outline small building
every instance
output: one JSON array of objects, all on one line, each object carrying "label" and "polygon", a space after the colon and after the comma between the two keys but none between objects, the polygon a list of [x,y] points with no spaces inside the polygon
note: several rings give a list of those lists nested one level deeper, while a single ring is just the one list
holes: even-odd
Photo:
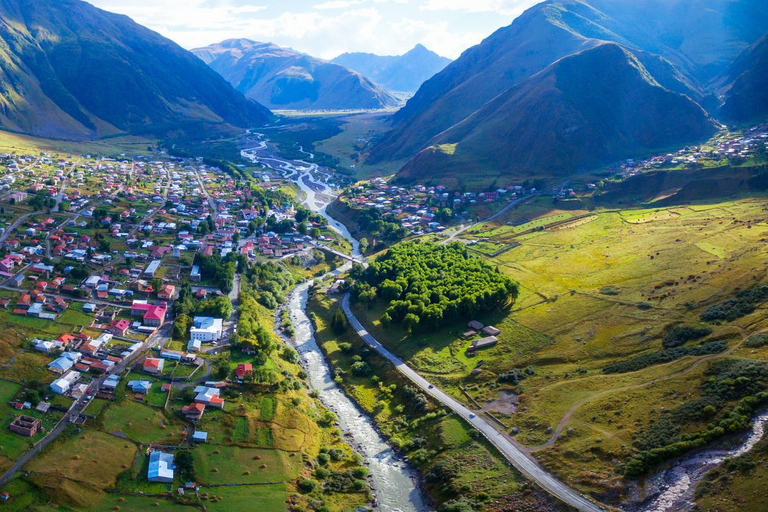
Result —
[{"label": "small building", "polygon": [[42,429],[42,424],[40,420],[26,415],[20,415],[12,421],[8,428],[13,432],[28,437],[33,437]]},{"label": "small building", "polygon": [[497,336],[502,333],[499,329],[493,326],[487,326],[482,329],[483,334],[487,335],[488,336]]},{"label": "small building", "polygon": [[131,324],[129,320],[125,319],[118,319],[113,321],[107,330],[115,336],[125,337],[126,334]]},{"label": "small building", "polygon": [[129,381],[127,385],[131,390],[134,393],[145,395],[148,394],[152,386],[152,382],[147,380],[137,380],[139,381],[133,380],[135,381]]},{"label": "small building", "polygon": [[148,278],[153,278],[159,269],[161,264],[161,260],[153,260],[146,268],[143,273],[144,276]]},{"label": "small building", "polygon": [[481,322],[475,320],[468,322],[468,327],[473,330],[477,331],[481,331],[482,330],[484,326]]},{"label": "small building", "polygon": [[194,401],[205,405],[218,408],[223,409],[225,401],[224,399],[220,397],[220,389],[204,386],[198,386],[193,390],[196,394]]},{"label": "small building", "polygon": [[181,411],[184,416],[190,421],[199,421],[202,417],[206,407],[205,404],[199,403],[194,403],[182,407]]},{"label": "small building", "polygon": [[198,352],[202,349],[201,342],[202,341],[193,339],[191,340],[190,340],[187,346],[187,351],[190,352]]},{"label": "small building", "polygon": [[72,387],[79,379],[81,375],[80,372],[72,370],[74,371],[70,371],[58,379],[54,380],[50,385],[51,390],[55,393],[60,394],[64,394],[69,391]]},{"label": "small building", "polygon": [[489,336],[475,340],[472,344],[468,349],[469,352],[473,352],[493,347],[498,343],[498,339],[494,336]]},{"label": "small building", "polygon": [[202,443],[207,442],[207,438],[208,436],[207,432],[201,431],[195,431],[192,437],[193,442]]},{"label": "small building", "polygon": [[150,452],[148,472],[148,478],[149,482],[172,483],[174,478],[174,471],[175,467],[174,462],[174,454],[166,453],[159,451]]},{"label": "small building", "polygon": [[253,370],[252,364],[248,363],[241,363],[235,368],[235,373],[238,379],[243,379],[250,374],[252,374]]},{"label": "small building", "polygon": [[201,280],[200,268],[198,265],[194,265],[192,268],[190,276],[190,280],[193,282],[200,282]]},{"label": "small building", "polygon": [[153,374],[162,374],[164,367],[164,360],[159,358],[145,358],[143,365],[143,370],[148,373]]}]

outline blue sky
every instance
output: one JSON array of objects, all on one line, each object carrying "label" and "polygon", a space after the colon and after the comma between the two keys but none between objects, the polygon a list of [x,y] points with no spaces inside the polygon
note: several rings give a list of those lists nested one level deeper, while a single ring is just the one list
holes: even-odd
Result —
[{"label": "blue sky", "polygon": [[189,49],[236,37],[273,42],[324,58],[332,58],[345,51],[364,51],[388,55],[405,53],[419,42],[445,56],[455,58],[465,49],[479,42],[500,27],[507,25],[525,9],[540,0],[86,0],[98,7],[131,16],[134,20],[172,39],[182,46]]}]

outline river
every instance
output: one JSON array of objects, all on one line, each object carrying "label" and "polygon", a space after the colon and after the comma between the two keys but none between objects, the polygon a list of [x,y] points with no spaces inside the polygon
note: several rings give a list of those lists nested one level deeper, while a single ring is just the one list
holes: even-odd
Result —
[{"label": "river", "polygon": [[[301,358],[302,365],[307,372],[312,389],[318,390],[321,402],[338,416],[340,429],[351,443],[363,457],[368,468],[378,509],[384,512],[419,512],[427,509],[415,472],[386,442],[376,429],[375,425],[340,388],[333,380],[331,370],[315,338],[313,328],[306,312],[310,282],[297,285],[289,295],[288,306],[295,333],[293,342]],[[270,154],[263,136],[256,134],[255,147],[241,151],[244,158],[277,171],[297,184],[305,196],[303,202],[310,209],[322,215],[328,220],[329,226],[350,242],[353,247],[352,256],[360,256],[359,244],[344,225],[328,215],[326,209],[334,194],[328,183],[330,175],[315,164],[304,161],[288,161]],[[337,274],[347,271],[351,264],[347,263],[333,272]],[[312,154],[302,150],[310,158],[314,158]]]},{"label": "river", "polygon": [[[306,311],[309,283],[296,286],[289,299],[289,307],[296,332],[295,343],[309,374],[312,387],[318,390],[324,404],[337,413],[342,431],[350,435],[369,465],[375,492],[382,511],[416,511],[425,509],[424,499],[415,483],[414,473],[392,450],[375,430],[374,425],[338,387],[332,380],[330,370],[315,339]],[[745,454],[762,438],[768,419],[768,411],[755,417],[750,433],[739,446],[731,450],[705,449],[674,462],[670,468],[663,470],[647,479],[644,494],[647,498],[628,504],[627,509],[639,512],[686,512],[694,509],[693,497],[696,486],[706,473],[727,459]],[[345,226],[328,215],[325,210],[334,193],[327,183],[330,175],[316,164],[304,161],[287,161],[270,154],[264,137],[256,133],[255,147],[242,151],[243,157],[277,171],[295,182],[305,195],[304,201],[307,207],[323,215],[331,227],[353,244],[353,256],[359,256],[359,245]],[[347,270],[352,263],[348,263],[336,270],[336,274]],[[311,160],[314,155],[301,149]]]},{"label": "river", "polygon": [[704,449],[674,462],[671,467],[660,472],[647,480],[647,494],[657,494],[649,503],[636,509],[643,512],[687,512],[694,509],[693,499],[696,486],[708,471],[712,470],[727,459],[743,455],[750,451],[763,437],[768,419],[768,412],[763,412],[755,417],[751,429],[741,444],[737,447],[729,450],[719,449]]}]

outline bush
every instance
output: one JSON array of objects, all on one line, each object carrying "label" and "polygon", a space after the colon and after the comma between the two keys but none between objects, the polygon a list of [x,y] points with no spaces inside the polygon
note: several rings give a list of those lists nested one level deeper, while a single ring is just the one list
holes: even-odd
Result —
[{"label": "bush", "polygon": [[305,494],[311,493],[317,486],[317,484],[315,481],[306,479],[300,479],[297,485],[298,490],[302,493]]},{"label": "bush", "polygon": [[768,345],[768,333],[760,333],[758,334],[754,334],[748,337],[744,342],[744,346],[751,348],[756,348]]},{"label": "bush", "polygon": [[678,347],[641,355],[628,360],[618,362],[605,367],[602,372],[608,374],[634,372],[654,365],[668,362],[688,356],[698,356],[718,353],[724,351],[727,347],[727,342],[720,340],[703,343],[695,347]]},{"label": "bush", "polygon": [[719,320],[732,321],[752,313],[760,303],[768,300],[768,285],[764,285],[755,287],[745,291],[739,292],[735,298],[707,308],[701,315],[701,320],[710,322]]},{"label": "bush", "polygon": [[705,326],[674,326],[665,331],[662,341],[664,348],[671,348],[681,346],[689,341],[702,338],[712,333],[712,329]]}]

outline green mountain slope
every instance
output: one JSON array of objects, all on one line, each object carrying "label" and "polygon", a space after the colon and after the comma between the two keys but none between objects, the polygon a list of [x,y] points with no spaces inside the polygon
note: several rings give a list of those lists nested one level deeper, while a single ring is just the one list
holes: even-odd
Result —
[{"label": "green mountain slope", "polygon": [[420,44],[405,54],[398,56],[381,56],[369,53],[345,53],[334,59],[332,61],[362,74],[391,91],[415,93],[424,82],[445,68],[452,61],[431,51]]},{"label": "green mountain slope", "polygon": [[442,183],[453,178],[461,182],[461,176],[483,176],[499,177],[506,182],[531,177],[564,176],[649,151],[700,140],[713,134],[717,125],[702,108],[686,96],[670,91],[659,84],[633,54],[615,43],[606,43],[561,60],[495,99],[471,116],[435,138],[432,146],[419,153],[397,176],[401,181],[432,180]]},{"label": "green mountain slope", "polygon": [[124,132],[164,134],[215,125],[255,126],[264,122],[272,115],[265,107],[247,99],[191,54],[166,38],[137,24],[127,17],[100,10],[80,0],[0,0],[0,127],[45,137],[88,138]]},{"label": "green mountain slope", "polygon": [[417,93],[395,116],[393,129],[381,139],[371,151],[369,163],[400,160],[412,156],[439,134],[465,119],[492,99],[539,72],[559,59],[610,40],[636,51],[637,56],[660,83],[671,90],[687,93],[695,100],[710,92],[710,83],[728,64],[762,35],[768,25],[768,5],[762,0],[548,0],[529,9],[509,26],[501,29],[463,55],[423,85]]},{"label": "green mountain slope", "polygon": [[768,34],[742,54],[729,68],[727,73],[728,85],[724,103],[720,110],[721,117],[727,121],[741,122],[764,121],[768,116]]},{"label": "green mountain slope", "polygon": [[191,51],[248,97],[275,109],[376,109],[398,105],[396,98],[364,76],[345,67],[269,43],[260,43],[244,39],[235,39]]}]

